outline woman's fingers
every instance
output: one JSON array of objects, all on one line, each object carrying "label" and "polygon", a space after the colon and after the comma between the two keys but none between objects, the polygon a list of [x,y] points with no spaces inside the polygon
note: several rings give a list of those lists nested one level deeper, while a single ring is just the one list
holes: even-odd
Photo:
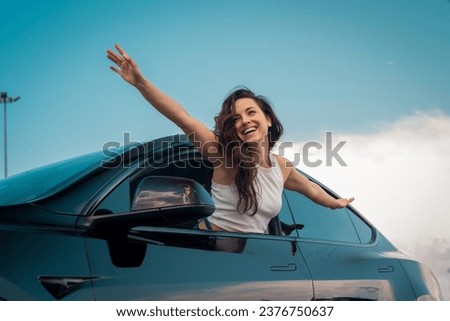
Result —
[{"label": "woman's fingers", "polygon": [[122,55],[120,56],[124,56],[128,55],[126,53],[123,49],[119,44],[115,44],[115,47],[117,51]]},{"label": "woman's fingers", "polygon": [[352,197],[348,199],[345,199],[346,202],[344,203],[346,203],[345,206],[349,205],[350,203],[354,201],[354,197]]},{"label": "woman's fingers", "polygon": [[108,49],[107,52],[107,58],[116,64],[116,65],[120,66],[123,61],[123,59],[115,53],[112,51]]},{"label": "woman's fingers", "polygon": [[353,197],[349,198],[343,198],[337,199],[337,203],[339,205],[335,208],[342,208],[347,206],[352,202],[353,202],[355,198]]},{"label": "woman's fingers", "polygon": [[121,76],[124,80],[133,85],[137,84],[136,83],[136,79],[141,76],[138,68],[134,61],[130,58],[122,48],[116,43],[115,48],[117,52],[107,48],[107,58],[116,65],[110,67],[110,69]]},{"label": "woman's fingers", "polygon": [[[129,66],[133,66],[133,62],[132,60],[120,46],[120,45],[116,44],[115,47],[119,54],[109,49],[107,49],[107,58],[115,64],[121,69],[124,67],[123,63],[127,63]],[[120,73],[120,70],[116,68],[112,69],[114,71]]]},{"label": "woman's fingers", "polygon": [[109,60],[117,65],[119,65],[120,61],[117,59],[118,58],[114,56],[109,53],[108,52],[107,57]]},{"label": "woman's fingers", "polygon": [[115,47],[120,54],[124,60],[129,61],[131,60],[129,56],[127,54],[120,46],[121,45],[115,44]]},{"label": "woman's fingers", "polygon": [[112,66],[110,66],[110,69],[115,72],[119,74],[120,74],[120,73],[118,69]]}]

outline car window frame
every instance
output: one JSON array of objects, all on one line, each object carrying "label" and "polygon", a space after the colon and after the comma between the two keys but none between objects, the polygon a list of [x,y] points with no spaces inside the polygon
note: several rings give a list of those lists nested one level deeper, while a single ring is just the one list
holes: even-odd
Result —
[{"label": "car window frame", "polygon": [[[306,237],[302,236],[301,229],[298,234],[298,239],[302,241],[335,244],[339,244],[357,246],[372,246],[378,241],[378,236],[377,229],[360,213],[351,205],[349,205],[344,209],[346,209],[349,220],[358,239],[359,243],[355,242],[351,242],[339,240]],[[355,217],[369,229],[371,236],[369,240],[363,243],[361,234],[360,229],[352,218],[352,216]],[[331,196],[335,198],[339,198],[339,195],[334,192],[327,187],[310,176],[303,173],[302,171],[298,170],[300,172],[304,175],[311,181],[315,182],[317,184],[322,188]],[[283,193],[292,217],[294,224],[302,224],[302,222],[297,222],[296,217],[291,204],[288,196],[285,189]],[[295,196],[295,192],[291,191]]]}]

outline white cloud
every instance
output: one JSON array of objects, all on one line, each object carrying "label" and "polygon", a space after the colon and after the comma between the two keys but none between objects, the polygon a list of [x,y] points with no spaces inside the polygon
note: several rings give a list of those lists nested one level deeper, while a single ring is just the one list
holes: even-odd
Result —
[{"label": "white cloud", "polygon": [[[322,182],[343,197],[355,196],[354,206],[386,236],[402,250],[417,257],[425,253],[424,246],[437,243],[434,240],[442,240],[443,244],[450,245],[450,116],[439,110],[429,112],[417,112],[390,123],[377,124],[377,131],[368,134],[346,133],[333,133],[333,147],[341,141],[346,141],[345,145],[339,150],[339,154],[348,166],[344,167],[334,160],[332,166],[325,166],[325,135],[318,141],[324,148],[319,150],[312,148],[308,157],[312,161],[320,159],[324,161],[320,167],[306,167],[303,161],[298,167]],[[434,265],[443,270],[434,273],[448,276],[448,259],[443,267],[441,263],[430,262],[429,266]],[[284,154],[289,158],[293,157],[293,151],[301,151],[306,142],[300,142]]]}]

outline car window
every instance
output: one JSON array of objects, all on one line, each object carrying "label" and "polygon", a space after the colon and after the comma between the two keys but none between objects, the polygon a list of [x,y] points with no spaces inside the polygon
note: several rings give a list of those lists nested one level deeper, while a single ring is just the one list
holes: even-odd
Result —
[{"label": "car window", "polygon": [[[297,228],[293,228],[295,223],[288,203],[287,200],[285,193],[283,193],[282,202],[282,206],[278,216],[280,223],[280,228],[281,230],[279,234],[282,235],[287,235],[297,237],[299,236]],[[283,230],[283,226],[284,227],[288,226],[291,227],[288,232],[287,230],[286,232],[286,228]]]},{"label": "car window", "polygon": [[[334,210],[317,204],[312,201],[308,198],[301,194],[296,192],[285,190],[285,194],[294,218],[296,224],[301,224],[305,226],[299,232],[300,237],[303,238],[342,242],[361,243],[360,238],[356,230],[354,222],[349,215],[355,215],[346,208],[338,209]],[[360,221],[356,223],[360,225],[364,222]]]},{"label": "car window", "polygon": [[356,229],[360,239],[361,243],[367,243],[371,242],[374,236],[374,231],[364,220],[354,213],[349,210],[348,211],[351,219]]},{"label": "car window", "polygon": [[117,187],[101,202],[97,208],[96,212],[97,214],[104,213],[123,213],[131,211],[131,202],[130,189],[129,178],[123,182]]}]

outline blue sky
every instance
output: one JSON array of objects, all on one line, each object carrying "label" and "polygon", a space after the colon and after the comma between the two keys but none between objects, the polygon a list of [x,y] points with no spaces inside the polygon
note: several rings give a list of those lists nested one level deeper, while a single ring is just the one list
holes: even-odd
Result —
[{"label": "blue sky", "polygon": [[[134,90],[110,70],[105,50],[119,42],[139,64],[143,72],[157,85],[210,127],[225,95],[236,86],[243,85],[270,98],[286,129],[282,141],[293,142],[298,146],[309,141],[324,141],[326,132],[332,132],[336,140],[346,140],[341,156],[349,165],[306,169],[343,196],[356,196],[355,206],[389,237],[430,264],[440,278],[446,297],[450,300],[450,213],[447,206],[450,181],[450,0],[382,0],[210,1],[152,1],[0,0],[0,91],[22,98],[8,107],[8,171],[10,175],[84,153],[100,150],[105,143],[112,141],[122,143],[127,132],[133,141],[143,141],[179,132],[177,128],[154,111]],[[3,121],[1,121],[0,168],[3,174]]]},{"label": "blue sky", "polygon": [[11,174],[82,153],[100,149],[106,141],[123,142],[123,132],[130,133],[132,140],[140,141],[178,132],[177,128],[158,116],[135,91],[109,70],[105,50],[118,42],[135,58],[147,76],[186,107],[191,113],[212,127],[212,120],[227,92],[237,85],[245,85],[271,99],[286,129],[284,140],[313,139],[327,131],[370,131],[380,122],[389,122],[417,110],[440,109],[448,113],[450,109],[450,91],[448,87],[450,71],[450,4],[447,0],[359,1],[131,1],[9,1],[1,0],[2,16],[0,34],[0,90],[22,98],[16,103],[8,106],[8,170]]}]

